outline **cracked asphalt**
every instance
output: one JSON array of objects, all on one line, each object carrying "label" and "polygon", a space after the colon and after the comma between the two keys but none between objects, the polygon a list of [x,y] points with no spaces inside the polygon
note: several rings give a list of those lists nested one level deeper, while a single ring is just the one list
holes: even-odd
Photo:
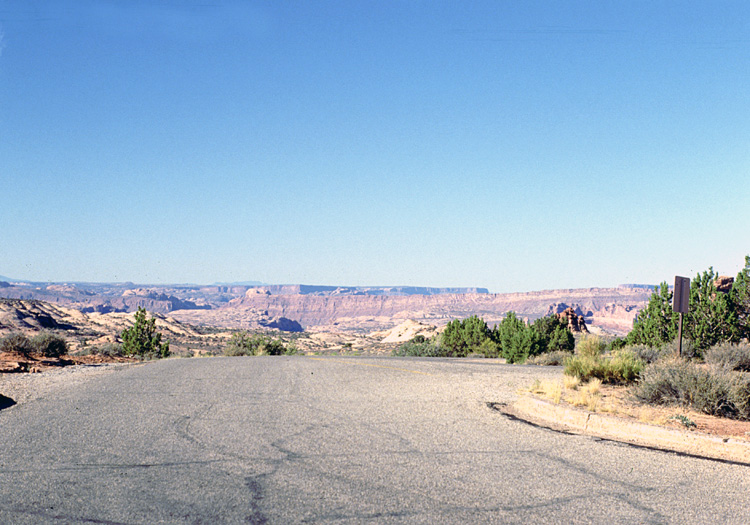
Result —
[{"label": "cracked asphalt", "polygon": [[589,437],[554,432],[502,416],[487,404],[513,402],[518,388],[530,385],[534,379],[560,376],[560,368],[505,365],[491,360],[284,356],[280,357],[173,359],[125,368],[70,383],[59,382],[39,395],[0,410],[0,523],[431,523],[615,523],[746,523],[750,512],[750,467],[624,445]]}]

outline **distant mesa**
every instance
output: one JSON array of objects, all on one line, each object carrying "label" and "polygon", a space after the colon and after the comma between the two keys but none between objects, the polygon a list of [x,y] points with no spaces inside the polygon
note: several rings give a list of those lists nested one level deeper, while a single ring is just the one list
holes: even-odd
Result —
[{"label": "distant mesa", "polygon": [[234,282],[216,282],[211,285],[214,286],[233,287],[242,286],[253,286],[251,287],[259,286],[263,286],[265,283],[258,281],[238,281]]},{"label": "distant mesa", "polygon": [[[195,285],[125,285],[121,283],[43,283],[34,285],[4,280],[0,286],[0,298],[42,301],[92,316],[131,313],[142,307],[154,314],[170,315],[179,321],[196,325],[243,329],[271,328],[289,332],[325,330],[363,334],[390,329],[410,319],[438,329],[451,320],[478,314],[490,325],[501,322],[507,312],[513,311],[522,318],[535,319],[546,315],[563,313],[569,309],[593,332],[622,335],[630,332],[635,314],[647,304],[653,290],[649,285],[624,285],[614,288],[596,288],[534,291],[522,293],[491,294],[484,288],[441,288],[404,286],[360,287],[313,285],[209,286]],[[35,322],[41,328],[52,323],[42,315]]]},{"label": "distant mesa", "polygon": [[249,288],[245,294],[249,296],[260,293],[276,295],[306,295],[329,296],[364,295],[387,296],[428,295],[451,294],[489,294],[488,288],[473,287],[445,288],[402,286],[367,287],[333,286],[323,285],[301,285],[266,285]]}]

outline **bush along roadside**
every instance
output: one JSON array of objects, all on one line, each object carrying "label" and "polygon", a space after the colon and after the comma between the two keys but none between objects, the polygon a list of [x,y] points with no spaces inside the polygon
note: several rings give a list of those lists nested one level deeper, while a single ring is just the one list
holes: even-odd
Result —
[{"label": "bush along roadside", "polygon": [[427,339],[419,335],[409,341],[398,346],[392,353],[397,356],[447,357],[465,357],[471,355],[493,358],[501,357],[510,363],[524,363],[529,358],[555,352],[558,363],[561,353],[571,353],[576,343],[565,317],[560,318],[554,315],[541,318],[530,324],[520,318],[513,312],[508,312],[502,322],[491,330],[482,318],[474,316],[461,320],[453,320],[447,324],[442,334],[431,339]]},{"label": "bush along roadside", "polygon": [[586,382],[596,378],[606,384],[624,385],[634,382],[639,376],[645,365],[645,361],[640,358],[636,353],[626,347],[621,349],[615,350],[609,355],[605,355],[606,344],[597,336],[586,336],[580,340],[575,355],[567,358],[564,363],[564,374],[575,377],[582,382]]},{"label": "bush along roadside", "polygon": [[654,362],[644,369],[639,380],[632,390],[634,397],[643,403],[688,407],[707,414],[750,421],[750,372],[748,368],[750,361],[750,343],[733,344],[721,343],[705,350],[705,364],[693,359],[680,358],[674,355]]},{"label": "bush along roadside", "polygon": [[48,358],[59,358],[68,354],[69,350],[67,341],[59,335],[49,332],[41,332],[30,339],[25,335],[18,333],[13,333],[6,336],[0,340],[0,352],[8,352],[17,353],[26,356],[36,355]]},{"label": "bush along roadside", "polygon": [[247,356],[270,355],[292,355],[300,353],[298,349],[294,343],[285,344],[282,340],[272,338],[260,333],[252,333],[242,330],[233,334],[224,350],[224,356]]},{"label": "bush along roadside", "polygon": [[169,341],[161,342],[162,334],[156,330],[156,318],[146,319],[147,311],[143,308],[139,307],[134,317],[134,325],[122,331],[120,335],[122,342],[122,353],[127,356],[135,356],[143,359],[147,358],[152,359],[164,358],[170,356]]}]

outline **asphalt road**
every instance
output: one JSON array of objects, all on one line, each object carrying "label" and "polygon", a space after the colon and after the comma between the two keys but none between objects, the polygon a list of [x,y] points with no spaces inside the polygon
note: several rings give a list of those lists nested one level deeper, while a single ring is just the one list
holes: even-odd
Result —
[{"label": "asphalt road", "polygon": [[534,377],[559,376],[561,369],[504,365],[491,360],[299,357],[175,359],[129,367],[72,384],[61,384],[38,398],[0,410],[0,523],[496,523],[747,523],[750,519],[750,468],[554,432],[505,418],[486,404],[513,400],[519,387],[529,385]]}]

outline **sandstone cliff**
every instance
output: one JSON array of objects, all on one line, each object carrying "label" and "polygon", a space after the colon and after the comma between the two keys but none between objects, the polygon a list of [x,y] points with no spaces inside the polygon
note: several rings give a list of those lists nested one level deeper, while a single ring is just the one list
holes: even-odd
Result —
[{"label": "sandstone cliff", "polygon": [[441,326],[453,319],[477,315],[483,318],[490,326],[501,321],[507,311],[513,311],[522,316],[532,319],[552,313],[550,309],[563,311],[572,304],[576,314],[584,317],[590,327],[606,329],[621,334],[630,330],[632,323],[622,322],[621,310],[614,310],[610,305],[620,305],[628,312],[640,309],[647,303],[652,291],[640,288],[619,287],[537,291],[539,292],[500,294],[456,294],[383,296],[375,295],[332,295],[248,293],[231,301],[225,306],[212,310],[171,312],[176,319],[195,324],[248,328],[263,318],[285,318],[297,321],[307,330],[327,331],[346,331],[364,333],[391,328],[408,320]]}]

